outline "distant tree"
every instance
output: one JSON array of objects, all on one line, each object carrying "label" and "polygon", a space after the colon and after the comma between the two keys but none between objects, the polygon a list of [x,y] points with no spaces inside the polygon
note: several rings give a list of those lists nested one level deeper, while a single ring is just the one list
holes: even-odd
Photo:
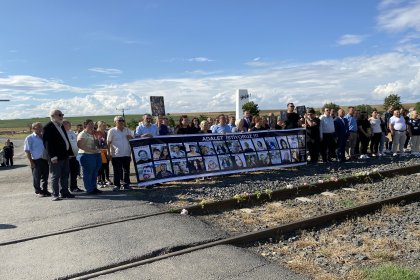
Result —
[{"label": "distant tree", "polygon": [[340,106],[334,103],[331,102],[329,103],[324,104],[320,111],[321,114],[325,113],[324,112],[324,108],[335,109],[336,112],[339,108],[340,110]]},{"label": "distant tree", "polygon": [[175,121],[173,117],[168,113],[167,112],[167,117],[169,126],[174,127],[175,127]]},{"label": "distant tree", "polygon": [[252,101],[243,104],[242,109],[244,111],[249,111],[252,116],[258,116],[260,111],[258,108],[258,104],[257,104]]},{"label": "distant tree", "polygon": [[415,105],[415,107],[416,111],[420,113],[420,102],[417,102]]},{"label": "distant tree", "polygon": [[372,111],[376,110],[376,108],[370,107],[372,106],[365,104],[361,104],[363,105],[359,105],[355,106],[355,110],[358,110],[362,112],[367,112],[368,115],[371,115]]},{"label": "distant tree", "polygon": [[384,110],[387,111],[391,106],[395,109],[401,108],[402,105],[400,101],[400,96],[399,96],[396,94],[392,94],[386,97],[385,96],[384,103]]},{"label": "distant tree", "polygon": [[126,121],[126,125],[129,129],[134,130],[135,130],[138,125],[138,121],[134,119],[129,120],[127,123]]},{"label": "distant tree", "polygon": [[206,120],[207,120],[208,116],[200,114],[198,118],[199,118],[201,124],[201,121]]}]

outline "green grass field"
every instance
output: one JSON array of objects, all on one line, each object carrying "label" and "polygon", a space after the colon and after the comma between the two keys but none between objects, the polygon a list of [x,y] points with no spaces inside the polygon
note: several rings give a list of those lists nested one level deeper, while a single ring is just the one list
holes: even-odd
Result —
[{"label": "green grass field", "polygon": [[[40,122],[45,125],[49,121],[49,117],[42,118],[19,119],[9,120],[0,120],[0,137],[14,139],[24,139],[31,131],[31,124],[35,122]],[[73,124],[73,129],[78,124],[82,124],[87,119],[91,119],[94,121],[104,121],[112,126],[114,115],[103,115],[101,116],[85,116],[71,117],[65,118]],[[197,112],[187,113],[190,119],[194,117],[206,116],[207,117],[215,117],[221,114],[234,115],[235,111],[229,111],[227,112]],[[142,114],[135,114],[131,115],[125,115],[127,123],[134,125],[142,118]],[[285,108],[281,109],[265,110],[260,110],[260,115],[267,115],[272,112],[279,116],[279,111],[284,111]],[[176,124],[180,116],[185,113],[175,113],[170,115],[174,120]],[[371,105],[373,108],[377,108],[379,111],[383,111],[383,105]],[[406,108],[412,107],[416,104],[402,104]],[[342,107],[346,109],[348,107],[344,106]],[[314,109],[318,110],[321,108],[316,108]]]}]

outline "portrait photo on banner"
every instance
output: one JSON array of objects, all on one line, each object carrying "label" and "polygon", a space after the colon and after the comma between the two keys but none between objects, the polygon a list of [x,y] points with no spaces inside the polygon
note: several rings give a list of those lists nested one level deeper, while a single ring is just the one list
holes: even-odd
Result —
[{"label": "portrait photo on banner", "polygon": [[228,148],[230,152],[231,153],[235,154],[236,153],[242,153],[243,151],[241,147],[240,142],[237,140],[227,140],[226,143]]},{"label": "portrait photo on banner", "polygon": [[264,151],[263,152],[259,152],[257,153],[259,161],[262,166],[270,166],[272,165],[271,158],[271,154],[268,153],[270,152]]},{"label": "portrait photo on banner", "polygon": [[254,167],[258,167],[260,165],[258,160],[257,155],[256,153],[245,153],[246,166],[251,168]]},{"label": "portrait photo on banner", "polygon": [[196,174],[205,172],[205,168],[203,160],[201,157],[192,157],[188,159],[188,167],[191,174]]},{"label": "portrait photo on banner", "polygon": [[199,146],[201,154],[204,156],[210,155],[214,155],[216,154],[212,142],[208,141],[210,142],[199,142]]},{"label": "portrait photo on banner", "polygon": [[292,148],[298,148],[298,136],[296,135],[291,135],[287,136],[289,144],[289,147]]},{"label": "portrait photo on banner", "polygon": [[145,181],[150,180],[155,178],[154,170],[153,165],[152,163],[146,163],[142,164],[137,164],[138,178],[141,181]]},{"label": "portrait photo on banner", "polygon": [[230,170],[235,168],[235,166],[232,159],[233,157],[229,155],[219,155],[219,159],[221,170]]},{"label": "portrait photo on banner", "polygon": [[281,164],[282,162],[281,158],[281,154],[279,150],[272,150],[268,152],[270,153],[269,154],[271,159],[272,164]]},{"label": "portrait photo on banner", "polygon": [[255,150],[253,143],[251,139],[244,139],[240,140],[240,141],[242,148],[243,152],[247,153],[248,152],[254,152]]},{"label": "portrait photo on banner", "polygon": [[278,136],[277,138],[276,136],[278,143],[280,149],[287,149],[289,148],[288,139],[287,141],[287,136]]},{"label": "portrait photo on banner", "polygon": [[192,157],[201,156],[200,150],[198,146],[197,142],[188,142],[184,143],[184,144],[187,155],[187,157]]},{"label": "portrait photo on banner", "polygon": [[207,156],[203,158],[205,159],[204,160],[207,172],[208,171],[216,171],[220,170],[220,168],[217,156]]},{"label": "portrait photo on banner", "polygon": [[[162,153],[165,148],[167,149],[167,145],[165,144],[154,144],[150,145],[152,153],[152,158],[154,161],[163,159],[162,157]],[[167,159],[169,159],[168,157]]]},{"label": "portrait photo on banner", "polygon": [[189,175],[190,171],[189,172],[188,164],[186,159],[173,159],[172,161],[173,171],[174,175],[178,176],[182,176]]},{"label": "portrait photo on banner", "polygon": [[219,155],[223,155],[229,153],[229,150],[227,146],[225,141],[213,141],[213,145],[214,145],[216,149],[216,153]]},{"label": "portrait photo on banner", "polygon": [[136,164],[140,164],[150,162],[152,159],[150,151],[150,147],[147,145],[144,146],[134,147],[133,150],[134,155]]},{"label": "portrait photo on banner", "polygon": [[185,148],[183,144],[181,143],[171,143],[169,144],[170,154],[172,159],[179,158],[181,158],[186,157]]},{"label": "portrait photo on banner", "polygon": [[252,139],[254,146],[256,149],[256,151],[260,151],[267,150],[266,143],[265,145],[265,140],[262,138],[255,138],[253,139]]},{"label": "portrait photo on banner", "polygon": [[290,150],[288,149],[283,149],[285,150],[281,150],[281,154],[282,162],[283,164],[290,163],[291,163],[291,157]]},{"label": "portrait photo on banner", "polygon": [[247,167],[245,158],[244,154],[236,154],[231,157],[233,157],[233,161],[236,169],[246,168]]},{"label": "portrait photo on banner", "polygon": [[155,163],[154,161],[156,178],[160,179],[161,178],[165,178],[174,176],[173,175],[173,173],[170,161],[168,160],[163,160],[161,161],[156,161]]},{"label": "portrait photo on banner", "polygon": [[265,137],[265,141],[267,149],[268,150],[272,150],[279,149],[277,142],[275,138],[276,137]]}]

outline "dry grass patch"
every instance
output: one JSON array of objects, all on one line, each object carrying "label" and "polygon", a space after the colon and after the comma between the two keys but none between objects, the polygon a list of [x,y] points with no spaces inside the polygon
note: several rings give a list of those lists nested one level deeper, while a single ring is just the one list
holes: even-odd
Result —
[{"label": "dry grass patch", "polygon": [[365,216],[363,217],[358,217],[357,219],[357,223],[369,228],[378,227],[382,226],[385,224],[382,220],[378,219],[372,219],[371,217]]},{"label": "dry grass patch", "polygon": [[400,206],[396,205],[386,205],[382,207],[381,213],[384,214],[398,215],[402,213],[402,210]]},{"label": "dry grass patch", "polygon": [[[420,239],[420,227],[417,225],[408,225],[407,227],[407,231],[413,236],[417,238],[419,241]],[[420,247],[419,245],[416,247]],[[419,243],[420,245],[420,240]]]}]

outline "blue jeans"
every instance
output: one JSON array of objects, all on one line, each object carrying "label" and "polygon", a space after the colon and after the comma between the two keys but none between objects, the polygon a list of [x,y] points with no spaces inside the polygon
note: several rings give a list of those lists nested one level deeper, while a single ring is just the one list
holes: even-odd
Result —
[{"label": "blue jeans", "polygon": [[83,170],[83,178],[84,186],[87,192],[89,193],[94,191],[97,187],[97,180],[98,172],[102,164],[101,156],[98,152],[98,154],[87,154],[81,153],[83,154],[79,154],[80,160],[81,165]]}]

